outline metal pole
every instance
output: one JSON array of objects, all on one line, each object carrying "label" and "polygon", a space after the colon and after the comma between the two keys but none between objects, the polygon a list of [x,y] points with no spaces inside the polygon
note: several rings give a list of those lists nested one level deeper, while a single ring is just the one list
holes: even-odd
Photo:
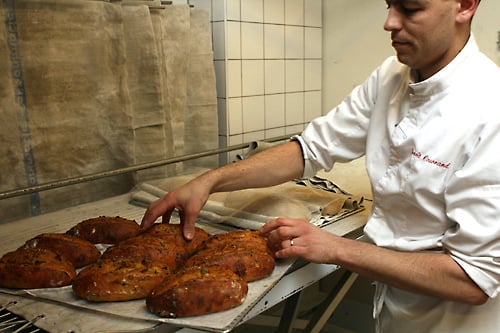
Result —
[{"label": "metal pole", "polygon": [[[79,176],[32,186],[0,192],[0,200],[29,194],[81,183],[118,175],[135,172],[141,170],[158,167],[194,159],[210,156],[235,150],[248,148],[252,142],[248,142],[231,146],[178,156],[157,161],[145,163],[87,175]],[[294,134],[267,139],[261,141],[272,142],[287,140]]]}]

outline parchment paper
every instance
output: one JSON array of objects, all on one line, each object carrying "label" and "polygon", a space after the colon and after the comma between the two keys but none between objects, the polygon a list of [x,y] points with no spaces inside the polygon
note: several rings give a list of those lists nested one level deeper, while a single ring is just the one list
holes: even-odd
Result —
[{"label": "parchment paper", "polygon": [[159,317],[149,312],[146,307],[144,299],[124,302],[112,302],[94,303],[79,299],[74,296],[70,286],[59,288],[55,288],[23,290],[18,291],[4,288],[0,288],[0,292],[8,294],[19,295],[28,294],[35,297],[49,300],[64,304],[73,307],[82,308],[123,317],[169,324],[184,327],[188,327],[217,332],[224,332],[230,330],[236,326],[251,309],[279,280],[288,270],[292,265],[295,260],[292,259],[278,261],[274,270],[269,277],[249,283],[249,287],[247,296],[243,304],[235,308],[220,312],[206,315],[173,319]]}]

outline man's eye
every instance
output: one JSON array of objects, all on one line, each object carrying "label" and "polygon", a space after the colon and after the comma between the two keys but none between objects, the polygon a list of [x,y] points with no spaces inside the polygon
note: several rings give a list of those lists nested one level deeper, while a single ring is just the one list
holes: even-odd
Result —
[{"label": "man's eye", "polygon": [[405,14],[413,14],[419,11],[421,9],[417,8],[411,8],[403,7],[402,10]]}]

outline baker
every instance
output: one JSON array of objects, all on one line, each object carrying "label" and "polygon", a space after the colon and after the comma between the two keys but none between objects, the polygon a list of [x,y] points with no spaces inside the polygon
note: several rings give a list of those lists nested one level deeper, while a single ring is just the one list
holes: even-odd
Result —
[{"label": "baker", "polygon": [[313,176],[320,169],[330,170],[336,162],[346,162],[365,155],[374,201],[365,231],[372,244],[339,237],[316,227],[304,220],[280,218],[269,222],[260,231],[281,249],[275,254],[280,258],[299,256],[312,262],[337,264],[376,281],[374,312],[378,332],[465,332],[497,333],[500,326],[500,160],[498,152],[500,145],[500,69],[480,52],[471,32],[471,22],[481,0],[387,0],[388,15],[383,28],[390,33],[396,56],[388,58],[367,79],[326,115],[313,120],[300,136],[241,161],[205,173],[150,205],[143,218],[142,227],[147,229],[160,215],[167,222],[174,209],[178,209],[186,238],[192,237],[195,218],[211,193],[274,185],[296,178]]}]

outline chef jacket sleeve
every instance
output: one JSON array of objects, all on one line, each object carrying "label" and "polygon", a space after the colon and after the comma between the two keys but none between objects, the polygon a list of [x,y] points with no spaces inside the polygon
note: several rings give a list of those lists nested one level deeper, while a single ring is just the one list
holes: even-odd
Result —
[{"label": "chef jacket sleeve", "polygon": [[371,114],[377,95],[379,69],[376,69],[363,84],[358,86],[337,106],[324,116],[312,120],[300,136],[294,137],[301,145],[305,162],[304,177],[313,177],[320,169],[331,170],[335,162],[347,162],[363,156],[365,151],[367,133]]},{"label": "chef jacket sleeve", "polygon": [[446,189],[445,196],[448,217],[456,222],[455,226],[445,233],[443,239],[443,246],[469,276],[485,293],[491,297],[497,296],[500,290],[500,159],[497,153],[500,142],[499,127],[492,125],[483,129],[472,153],[462,168],[454,173]]}]

